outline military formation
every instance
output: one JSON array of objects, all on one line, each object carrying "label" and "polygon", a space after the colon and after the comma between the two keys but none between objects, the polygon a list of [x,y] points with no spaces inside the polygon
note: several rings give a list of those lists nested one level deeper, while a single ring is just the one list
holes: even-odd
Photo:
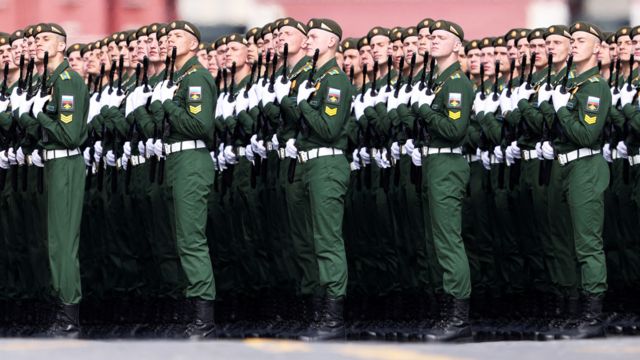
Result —
[{"label": "military formation", "polygon": [[0,105],[0,327],[4,336],[103,337],[115,336],[210,338],[278,337],[305,340],[365,339],[442,342],[493,339],[580,339],[639,331],[640,239],[637,232],[640,176],[640,108],[637,97],[640,79],[634,58],[640,59],[640,27],[624,27],[611,34],[585,22],[532,29],[515,28],[500,36],[469,40],[458,23],[428,18],[408,27],[374,27],[362,38],[344,38],[340,25],[329,19],[297,20],[289,17],[205,44],[197,27],[188,21],[156,23],[117,33],[89,44],[68,44],[65,30],[57,24],[43,23],[0,35],[1,86]]}]

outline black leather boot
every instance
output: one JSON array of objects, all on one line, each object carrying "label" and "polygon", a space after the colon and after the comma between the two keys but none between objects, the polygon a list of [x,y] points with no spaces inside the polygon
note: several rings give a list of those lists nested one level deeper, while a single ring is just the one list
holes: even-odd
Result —
[{"label": "black leather boot", "polygon": [[65,338],[78,338],[80,333],[79,318],[79,304],[74,304],[70,305],[64,304],[57,304],[55,311],[55,317],[54,322],[45,333],[46,337]]},{"label": "black leather boot", "polygon": [[447,315],[435,325],[426,335],[425,340],[432,342],[453,342],[468,341],[472,340],[472,333],[471,326],[469,322],[469,309],[470,303],[469,299],[457,299],[450,297],[440,305],[446,307],[443,312]]},{"label": "black leather boot", "polygon": [[299,340],[308,341],[346,340],[344,321],[344,297],[335,298],[325,297],[322,302],[322,307],[319,312],[319,322],[312,324],[307,332],[299,337]]},{"label": "black leather boot", "polygon": [[605,328],[601,318],[604,294],[598,294],[584,293],[582,299],[581,308],[581,314],[579,318],[566,327],[561,337],[563,339],[585,339],[590,338],[605,337]]},{"label": "black leather boot", "polygon": [[189,339],[197,340],[215,337],[216,326],[214,320],[214,310],[213,301],[198,299],[193,300],[195,316],[191,323],[188,324],[184,334]]}]

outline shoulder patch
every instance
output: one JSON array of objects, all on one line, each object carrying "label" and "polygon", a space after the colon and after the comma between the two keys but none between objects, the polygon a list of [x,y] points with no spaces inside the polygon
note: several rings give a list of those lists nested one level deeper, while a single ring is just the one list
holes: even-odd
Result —
[{"label": "shoulder patch", "polygon": [[453,93],[449,93],[449,96],[447,104],[448,108],[457,109],[461,108],[462,103],[461,102],[461,93],[455,93],[451,92]]},{"label": "shoulder patch", "polygon": [[202,90],[200,86],[190,86],[189,88],[188,97],[188,101],[194,102],[201,101],[202,99]]},{"label": "shoulder patch", "polygon": [[74,96],[72,95],[62,95],[61,98],[61,102],[60,107],[61,111],[73,111],[74,109]]},{"label": "shoulder patch", "polygon": [[341,96],[341,92],[340,90],[335,88],[329,87],[328,91],[327,96],[326,102],[332,104],[337,104],[340,102]]},{"label": "shoulder patch", "polygon": [[586,109],[588,111],[593,112],[597,112],[599,108],[600,103],[600,99],[599,97],[589,96],[587,100]]}]

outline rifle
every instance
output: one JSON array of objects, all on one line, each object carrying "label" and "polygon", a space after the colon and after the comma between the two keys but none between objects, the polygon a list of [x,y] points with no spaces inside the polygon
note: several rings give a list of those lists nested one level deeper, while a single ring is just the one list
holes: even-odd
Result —
[{"label": "rifle", "polygon": [[609,65],[609,75],[608,84],[609,88],[611,88],[613,84],[614,68],[615,64],[612,60]]},{"label": "rifle", "polygon": [[416,57],[417,59],[416,53],[414,53],[410,61],[410,65],[409,78],[405,92],[408,93],[412,91],[413,85],[413,78],[415,69],[416,61]]},{"label": "rifle", "polygon": [[[174,81],[175,65],[177,53],[176,47],[173,47],[171,54],[171,57],[169,61],[169,67],[166,72],[168,79],[168,88],[174,87]],[[167,155],[165,150],[163,148],[163,156],[158,159],[159,164],[158,171],[158,184],[161,185],[163,184],[165,168],[166,157]],[[169,124],[167,120],[169,115],[165,112],[165,114],[162,120],[160,132],[160,139],[162,144],[164,145],[165,139],[169,131]]]},{"label": "rifle", "polygon": [[[234,61],[232,64],[230,75],[229,95],[229,101],[233,101],[235,99],[234,90],[235,84],[236,64]],[[265,82],[266,80],[266,74],[267,72],[265,70]]]},{"label": "rifle", "polygon": [[[98,163],[97,188],[100,192],[102,190],[104,179],[104,173],[105,169],[104,167],[102,157]],[[111,68],[110,68],[108,81],[109,83],[109,92],[113,87],[116,68],[116,63],[114,59],[111,64]],[[102,145],[105,146],[107,135],[106,125],[103,121],[101,128],[101,135],[103,143]],[[97,101],[101,101],[102,91],[100,88],[99,91]]]},{"label": "rifle", "polygon": [[[118,85],[116,93],[120,97],[123,93],[122,86],[122,82],[124,63],[124,55],[120,55],[118,65]],[[111,190],[113,194],[117,191],[118,181],[118,171],[117,166],[113,170],[111,174]],[[118,159],[118,146],[117,148],[118,140],[118,130],[114,128],[113,133],[113,153],[116,159]],[[112,91],[112,89],[109,90]]]},{"label": "rifle", "polygon": [[387,86],[385,90],[386,92],[390,92],[392,90],[391,83],[391,75],[392,65],[393,59],[391,55],[388,55],[387,62],[388,71],[387,72]]},{"label": "rifle", "polygon": [[277,53],[275,53],[273,58],[272,65],[272,70],[269,83],[268,90],[269,92],[273,92],[274,90],[275,79],[276,75],[277,59]]},{"label": "rifle", "polygon": [[371,95],[374,96],[377,94],[377,75],[379,68],[379,63],[376,61],[374,61],[373,71],[372,80],[371,91]]},{"label": "rifle", "polygon": [[21,95],[23,91],[24,87],[23,71],[25,63],[25,58],[23,54],[22,53],[20,57],[19,68],[18,88],[17,92],[19,96],[20,95]]},{"label": "rifle", "polygon": [[620,93],[619,92],[620,72],[621,61],[619,57],[616,61],[615,70],[615,77],[616,75],[615,83],[614,94]]},{"label": "rifle", "polygon": [[[543,159],[540,164],[539,171],[538,185],[543,186],[548,185],[548,180],[549,178],[553,160],[549,160]],[[548,55],[548,59],[547,76],[545,88],[546,91],[551,91],[552,89],[551,81],[552,71],[552,62],[553,56],[550,52]],[[546,121],[542,121],[542,134],[541,143],[548,141],[550,137],[548,125]]]},{"label": "rifle", "polygon": [[427,94],[429,94],[429,95],[433,93],[433,85],[434,79],[435,65],[436,59],[432,56],[430,63],[430,70],[427,82]]},{"label": "rifle", "polygon": [[[96,141],[96,134],[95,129],[92,128],[91,132],[89,134],[88,140],[90,156],[90,165],[87,166],[87,175],[85,187],[86,189],[90,189],[92,184],[93,170],[93,160],[95,152],[94,145]],[[98,92],[98,96],[100,96],[99,90],[102,86],[102,80],[104,76],[105,72],[105,67],[102,63],[99,75],[94,81],[94,86],[93,93]]]},{"label": "rifle", "polygon": [[[402,82],[402,73],[404,69],[404,57],[401,57],[399,65],[399,72],[397,81],[395,85],[394,97],[398,97],[400,91],[400,87]],[[409,83],[411,82],[411,78],[409,78]],[[390,79],[390,75],[389,73],[389,77]]]},{"label": "rifle", "polygon": [[363,67],[362,78],[363,80],[361,90],[361,102],[365,101],[364,100],[364,96],[366,92],[366,79],[367,73],[368,67],[367,69],[367,64],[364,64]]},{"label": "rifle", "polygon": [[[319,55],[319,49],[316,49],[313,56],[312,61],[312,67],[309,73],[309,77],[305,85],[306,89],[312,88],[313,86],[314,79],[317,68],[317,63]],[[297,159],[291,159],[288,169],[288,179],[289,183],[293,183],[295,176],[295,172],[297,164]],[[306,126],[304,122],[304,117],[301,113],[299,121],[299,128],[304,132],[306,132]],[[299,129],[298,134],[301,131]]]},{"label": "rifle", "polygon": [[599,73],[602,69],[602,65],[603,65],[601,60],[598,60],[597,65]]},{"label": "rifle", "polygon": [[427,67],[429,60],[429,53],[427,50],[424,54],[423,58],[423,71],[421,75],[420,84],[418,89],[423,90],[426,85],[426,79]]},{"label": "rifle", "polygon": [[495,64],[495,81],[493,85],[493,91],[492,100],[496,102],[499,98],[499,92],[498,94],[499,88],[499,79],[498,77],[500,73],[500,61],[496,59]]},{"label": "rifle", "polygon": [[527,78],[528,89],[532,88],[532,78],[535,60],[536,54],[537,53],[533,52],[531,53],[530,66],[529,72]]},{"label": "rifle", "polygon": [[282,78],[281,83],[284,84],[287,82],[287,73],[288,53],[288,43],[284,43],[283,55]]},{"label": "rifle", "polygon": [[507,85],[507,96],[510,97],[512,92],[511,90],[513,83],[513,76],[515,68],[515,59],[512,59],[510,63],[510,70],[509,79]]},{"label": "rifle", "polygon": [[265,71],[263,75],[263,85],[265,85],[267,84],[268,76],[268,71],[271,60],[271,52],[272,51],[268,50],[266,56],[264,65],[265,67]]},{"label": "rifle", "polygon": [[484,70],[484,67],[481,63],[480,70],[480,96],[481,100],[485,100],[486,97],[485,92]]},{"label": "rifle", "polygon": [[525,81],[525,76],[527,59],[526,54],[523,54],[521,61],[520,68],[520,72],[519,85],[522,85]]},{"label": "rifle", "polygon": [[[130,157],[123,165],[125,168],[125,193],[129,195],[130,189],[131,176],[132,174]],[[132,124],[131,124],[128,137],[130,142],[134,147],[138,140],[137,137],[137,128],[135,118]],[[135,84],[134,88],[137,88],[139,86],[140,78],[140,74],[142,70],[142,66],[139,62],[136,66],[135,75]],[[143,156],[145,154],[139,154]]]},{"label": "rifle", "polygon": [[[631,91],[633,89],[632,84],[633,72],[633,68],[635,61],[633,52],[630,56],[630,70],[629,75],[627,79],[627,91]],[[630,163],[627,161],[623,161],[623,180],[625,185],[629,185],[629,177]],[[622,135],[623,140],[627,138],[629,133],[629,124],[626,119],[623,124]],[[637,92],[635,93],[633,101],[635,101],[635,97],[637,96]],[[617,106],[619,104],[613,104]]]},{"label": "rifle", "polygon": [[349,76],[350,84],[353,85],[354,85],[354,76],[355,78],[354,68],[355,67],[351,66],[349,72]]},{"label": "rifle", "polygon": [[[48,73],[48,69],[49,55],[47,50],[44,54],[43,65],[43,73],[41,83],[40,96],[44,97],[48,95],[47,82]],[[38,167],[37,172],[37,190],[39,194],[42,194],[44,190],[44,167]],[[45,129],[41,125],[38,127],[40,134],[41,146],[38,146],[38,148],[42,154],[43,159],[44,157],[44,148],[42,145],[48,141],[48,136]],[[30,96],[31,91],[28,91],[27,96]],[[16,176],[16,183],[17,181],[17,173]],[[28,85],[31,87],[31,84]]]},{"label": "rifle", "polygon": [[627,79],[627,90],[630,91],[632,90],[632,84],[633,70],[633,66],[635,61],[634,54],[631,54],[630,57],[630,71],[629,75]]},{"label": "rifle", "polygon": [[33,96],[32,91],[33,74],[35,67],[35,62],[33,58],[31,58],[27,67],[27,78],[26,76],[27,81],[26,88],[27,92],[26,96],[28,100],[29,99]]},{"label": "rifle", "polygon": [[3,71],[3,79],[2,86],[0,92],[0,99],[4,101],[6,99],[7,85],[9,69],[9,63],[5,63],[5,65]]}]

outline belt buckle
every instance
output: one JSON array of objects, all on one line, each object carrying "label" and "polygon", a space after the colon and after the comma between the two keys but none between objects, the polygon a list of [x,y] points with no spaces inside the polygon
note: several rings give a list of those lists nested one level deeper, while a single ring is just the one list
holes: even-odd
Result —
[{"label": "belt buckle", "polygon": [[298,153],[298,159],[300,163],[304,163],[308,161],[308,152],[302,151]]},{"label": "belt buckle", "polygon": [[558,157],[558,161],[560,165],[560,166],[564,166],[568,162],[568,158],[567,154],[559,154]]}]

